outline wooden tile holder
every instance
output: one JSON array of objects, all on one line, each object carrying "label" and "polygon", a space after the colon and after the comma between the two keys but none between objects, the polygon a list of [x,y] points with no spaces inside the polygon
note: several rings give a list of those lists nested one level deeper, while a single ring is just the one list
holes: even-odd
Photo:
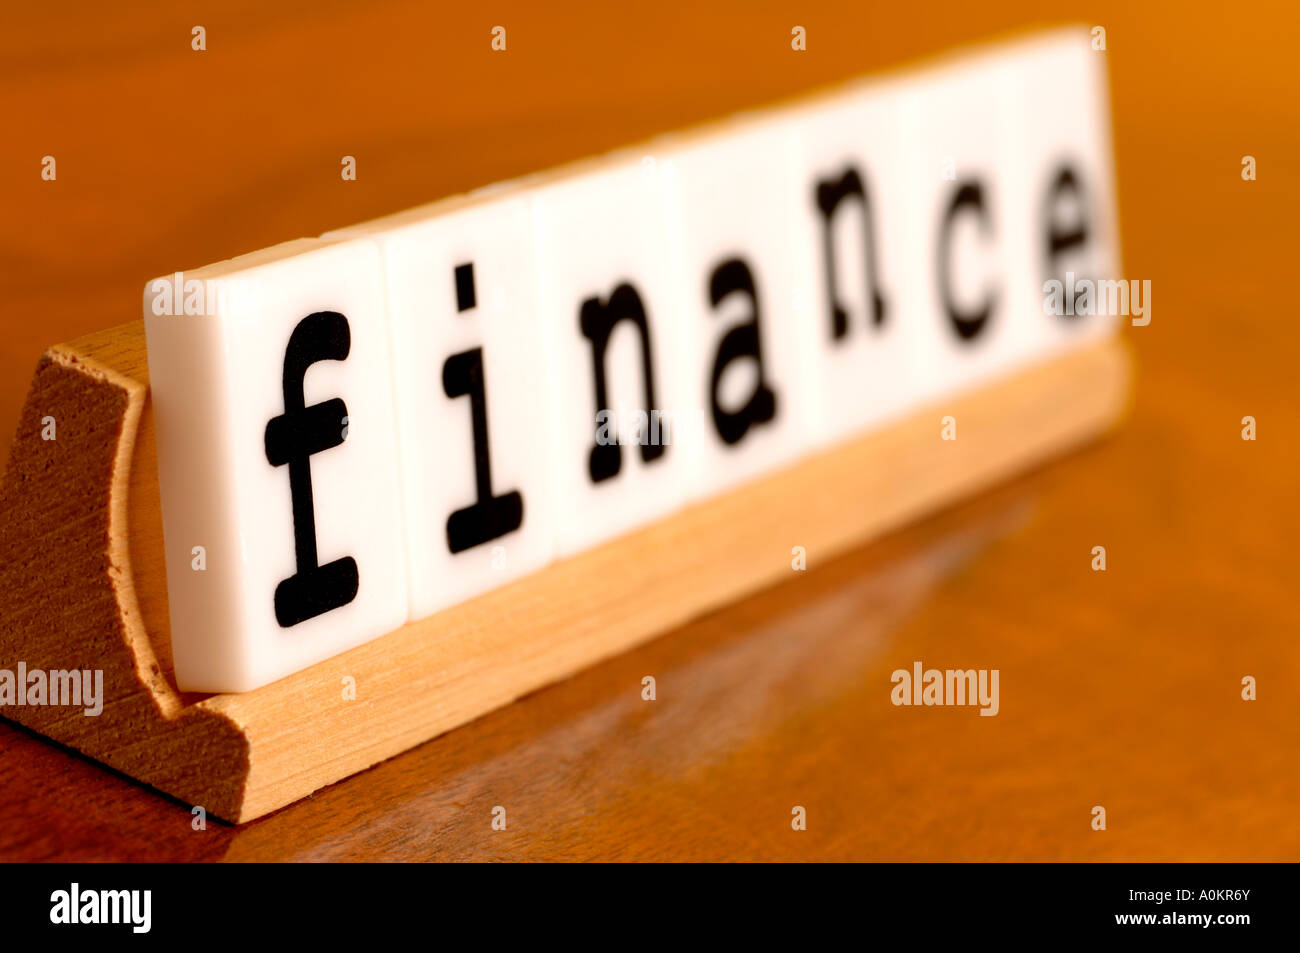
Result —
[{"label": "wooden tile holder", "polygon": [[[804,546],[811,569],[834,554],[1094,437],[1117,421],[1127,401],[1129,360],[1118,337],[1088,345],[969,393],[952,398],[658,523],[251,692],[205,696],[179,693],[172,676],[155,447],[143,324],[139,321],[50,348],[40,359],[25,402],[0,495],[0,668],[104,670],[104,708],[97,718],[70,707],[4,707],[1,714],[216,816],[239,823],[256,818],[791,573],[791,547]],[[955,416],[959,440],[940,440],[940,417]],[[41,438],[45,417],[55,418],[56,440]],[[356,700],[343,700],[344,677],[355,678]]]}]

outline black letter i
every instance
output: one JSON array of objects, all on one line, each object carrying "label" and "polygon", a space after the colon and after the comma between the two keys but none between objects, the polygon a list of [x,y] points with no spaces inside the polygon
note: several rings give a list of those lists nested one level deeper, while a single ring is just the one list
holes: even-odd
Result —
[{"label": "black letter i", "polygon": [[[515,490],[497,497],[492,495],[484,375],[481,347],[447,357],[443,370],[444,391],[450,399],[467,395],[470,399],[475,461],[476,503],[451,513],[446,524],[447,541],[450,552],[455,554],[497,538],[520,528],[523,516],[523,501],[520,493]],[[476,297],[473,264],[467,263],[455,267],[457,310],[462,313],[476,308]]]}]

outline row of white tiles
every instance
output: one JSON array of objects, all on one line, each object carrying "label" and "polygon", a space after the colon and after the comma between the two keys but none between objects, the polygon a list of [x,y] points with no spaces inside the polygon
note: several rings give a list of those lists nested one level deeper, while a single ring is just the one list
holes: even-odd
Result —
[{"label": "row of white tiles", "polygon": [[[252,291],[204,303],[205,314],[157,314],[164,278],[145,286],[145,313],[158,442],[173,650],[180,687],[204,692],[251,689],[844,440],[905,411],[973,386],[1113,328],[1113,321],[1044,314],[1042,283],[1051,274],[1114,276],[1117,256],[1103,54],[1091,51],[1086,32],[1058,32],[886,82],[851,86],[812,102],[737,118],[703,133],[592,161],[568,174],[527,180],[207,267],[183,278]],[[596,445],[597,411],[643,410],[647,353],[656,408],[672,416],[677,429],[669,445]],[[597,401],[597,353],[604,353],[605,398]]]}]

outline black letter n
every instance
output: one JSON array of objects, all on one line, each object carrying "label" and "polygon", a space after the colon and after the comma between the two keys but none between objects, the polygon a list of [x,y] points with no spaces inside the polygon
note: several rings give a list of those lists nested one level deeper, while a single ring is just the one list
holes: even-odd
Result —
[{"label": "black letter n", "polygon": [[308,368],[317,361],[346,359],[350,351],[350,331],[346,317],[336,312],[316,312],[303,319],[294,329],[286,349],[283,370],[284,413],[269,420],[265,433],[266,457],[272,466],[288,465],[294,529],[296,573],[277,584],[273,603],[278,624],[287,628],[347,604],[355,598],[359,584],[358,569],[353,557],[345,557],[319,567],[318,563],[310,456],[343,443],[343,422],[348,412],[343,399],[335,398],[305,407],[304,382]]},{"label": "black letter n", "polygon": [[815,188],[816,205],[822,217],[823,249],[828,307],[831,311],[832,339],[837,340],[845,337],[848,331],[848,314],[839,297],[833,224],[835,213],[847,199],[856,199],[861,206],[864,233],[865,269],[867,300],[873,326],[880,327],[885,321],[885,300],[880,292],[876,264],[876,249],[870,202],[865,183],[855,168],[849,167],[839,179],[829,179],[817,182]]},{"label": "black letter n", "polygon": [[[655,400],[654,376],[649,324],[641,298],[634,286],[624,281],[615,288],[606,303],[595,297],[582,301],[579,314],[580,332],[591,341],[596,412],[609,409],[607,400],[606,353],[615,326],[621,321],[630,321],[640,333],[646,415],[648,419],[658,411]],[[617,476],[621,467],[621,449],[617,442],[597,443],[590,449],[589,472],[592,484]],[[648,463],[661,457],[666,449],[663,443],[651,443],[647,435],[643,435],[640,450],[642,461]]]}]

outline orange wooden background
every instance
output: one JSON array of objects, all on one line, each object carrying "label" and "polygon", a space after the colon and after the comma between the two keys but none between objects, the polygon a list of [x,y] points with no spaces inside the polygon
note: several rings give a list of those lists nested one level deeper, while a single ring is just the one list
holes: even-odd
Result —
[{"label": "orange wooden background", "polygon": [[[1291,4],[1001,3],[728,3],[687,5],[328,3],[7,5],[0,17],[0,425],[9,432],[43,346],[137,317],[144,279],[340,226],[960,45],[1070,21],[1107,28],[1126,277],[1153,281],[1153,324],[1126,332],[1139,367],[1132,417],[1114,438],[837,561],[812,561],[812,571],[245,827],[191,831],[189,809],[0,722],[0,858],[418,858],[1295,859],[1300,856],[1300,600],[1297,596],[1297,330],[1292,309],[1300,199],[1300,100],[1294,49],[1300,18]],[[928,665],[1001,669],[1002,714],[982,719],[969,709],[893,709],[888,672],[920,658]],[[1108,547],[1109,571],[1089,571],[1091,546]],[[659,701],[640,701],[642,675],[657,675]],[[359,180],[341,181],[340,156],[357,156]],[[808,52],[790,51],[792,25],[807,27]],[[1107,806],[1109,830],[1090,830],[1092,805]],[[507,26],[508,51],[491,52],[489,30]],[[1239,178],[1244,154],[1258,157],[1258,182]],[[1238,697],[1245,674],[1259,679],[1258,702]],[[808,831],[789,829],[794,804],[808,808]],[[1239,439],[1245,414],[1258,418],[1258,442]],[[490,809],[507,806],[508,831],[491,831]],[[191,26],[207,27],[207,51],[190,50]],[[41,156],[56,156],[58,180],[41,181]]]}]

